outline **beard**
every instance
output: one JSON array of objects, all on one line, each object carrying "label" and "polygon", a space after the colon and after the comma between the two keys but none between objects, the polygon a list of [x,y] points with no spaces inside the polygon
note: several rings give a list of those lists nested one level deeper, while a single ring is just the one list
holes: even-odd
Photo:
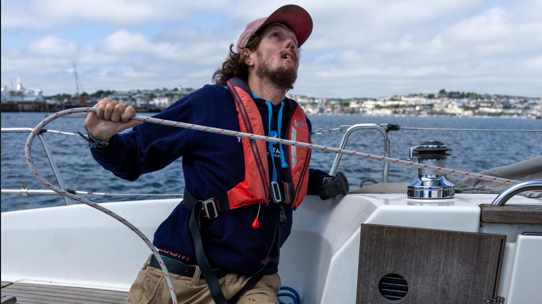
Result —
[{"label": "beard", "polygon": [[256,52],[259,59],[262,64],[255,72],[257,77],[268,80],[272,85],[281,90],[286,91],[293,89],[293,85],[297,78],[298,57],[294,57],[294,66],[290,68],[285,67],[281,66],[272,71],[268,62],[264,60],[262,55],[260,52]]}]

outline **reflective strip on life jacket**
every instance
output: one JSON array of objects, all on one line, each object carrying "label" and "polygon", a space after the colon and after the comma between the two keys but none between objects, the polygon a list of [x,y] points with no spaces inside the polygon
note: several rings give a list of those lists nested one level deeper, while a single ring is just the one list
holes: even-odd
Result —
[{"label": "reflective strip on life jacket", "polygon": [[[297,208],[303,200],[307,192],[308,182],[308,172],[311,155],[311,151],[310,149],[293,146],[289,146],[291,153],[290,161],[292,182],[295,190],[293,202],[293,209]],[[308,125],[305,114],[300,106],[297,106],[290,120],[289,128],[290,140],[301,142],[311,142],[311,139]]]}]

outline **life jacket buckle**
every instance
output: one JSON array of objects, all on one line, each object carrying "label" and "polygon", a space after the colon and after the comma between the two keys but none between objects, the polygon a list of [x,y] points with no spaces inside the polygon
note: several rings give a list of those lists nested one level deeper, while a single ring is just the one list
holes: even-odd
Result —
[{"label": "life jacket buckle", "polygon": [[271,187],[273,195],[273,200],[275,203],[279,203],[282,202],[282,198],[280,186],[279,186],[278,182],[274,181],[271,182]]},{"label": "life jacket buckle", "polygon": [[[219,214],[215,203],[214,198],[210,198],[202,202],[202,211],[204,211],[204,216],[205,216],[209,219],[213,219],[217,218]],[[210,210],[208,206],[210,203],[212,206],[211,212],[212,210],[214,213],[212,216],[210,212],[209,213]]]}]

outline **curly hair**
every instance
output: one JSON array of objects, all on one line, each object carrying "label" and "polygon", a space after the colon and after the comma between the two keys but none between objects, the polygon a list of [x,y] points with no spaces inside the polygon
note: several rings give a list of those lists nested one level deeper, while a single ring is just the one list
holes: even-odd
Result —
[{"label": "curly hair", "polygon": [[[244,62],[247,56],[233,51],[233,43],[230,46],[230,52],[226,59],[226,61],[222,64],[222,68],[217,69],[213,75],[212,79],[214,84],[225,86],[228,80],[234,77],[240,78],[246,82],[248,81],[248,65]],[[264,29],[260,29],[254,34],[250,38],[245,47],[251,51],[255,50],[258,46],[261,40],[262,34],[264,31]]]}]

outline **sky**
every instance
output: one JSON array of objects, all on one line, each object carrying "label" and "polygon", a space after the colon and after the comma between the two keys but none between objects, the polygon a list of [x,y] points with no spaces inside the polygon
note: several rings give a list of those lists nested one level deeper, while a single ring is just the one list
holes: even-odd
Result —
[{"label": "sky", "polygon": [[379,97],[415,93],[433,93],[441,90],[537,97],[542,97],[542,0],[393,0],[316,0],[294,1],[204,0],[193,1],[137,0],[1,0],[1,86],[16,86],[18,76],[24,87],[30,89],[42,89],[45,96],[61,93],[74,94],[76,90],[74,62],[83,91],[90,93],[100,90],[120,90],[186,87],[198,88],[211,83],[214,71],[221,65],[229,51],[230,44],[235,43],[247,24],[253,20],[267,16],[284,4],[292,3],[302,6],[312,15],[314,25],[312,35],[302,47],[298,79],[290,93],[325,98]]}]

